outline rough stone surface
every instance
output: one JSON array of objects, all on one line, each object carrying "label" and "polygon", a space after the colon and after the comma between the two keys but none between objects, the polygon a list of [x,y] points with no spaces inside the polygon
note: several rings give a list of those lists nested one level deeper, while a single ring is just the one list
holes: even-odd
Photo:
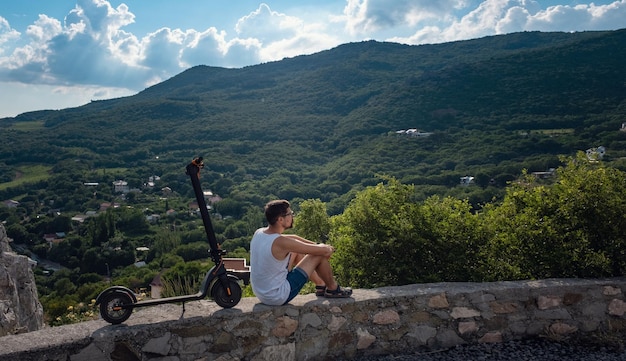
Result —
[{"label": "rough stone surface", "polygon": [[622,316],[625,314],[626,310],[626,304],[623,300],[615,299],[614,298],[609,305],[609,312],[611,315]]},{"label": "rough stone surface", "polygon": [[385,310],[376,314],[373,319],[373,322],[380,325],[393,324],[400,321],[400,317],[398,313],[396,311],[392,310]]},{"label": "rough stone surface", "polygon": [[289,305],[273,307],[260,304],[256,298],[244,298],[235,308],[223,309],[210,300],[186,302],[184,315],[180,304],[167,304],[137,309],[123,325],[110,325],[101,320],[44,329],[23,334],[0,337],[0,360],[42,361],[55,360],[203,361],[260,360],[349,360],[417,351],[435,351],[465,345],[496,345],[537,336],[575,336],[585,332],[626,330],[625,301],[626,278],[613,278],[596,280],[564,279],[484,283],[448,283],[422,284],[372,289],[355,289],[352,298],[331,300],[309,295],[298,296]]},{"label": "rough stone surface", "polygon": [[43,309],[38,299],[34,276],[27,257],[18,255],[11,251],[8,238],[4,226],[0,223],[0,336],[23,333],[38,330],[44,327],[43,316]]},{"label": "rough stone surface", "polygon": [[365,349],[375,342],[376,338],[376,337],[372,335],[366,330],[360,328],[358,329],[357,330],[357,334],[358,338],[357,349]]}]

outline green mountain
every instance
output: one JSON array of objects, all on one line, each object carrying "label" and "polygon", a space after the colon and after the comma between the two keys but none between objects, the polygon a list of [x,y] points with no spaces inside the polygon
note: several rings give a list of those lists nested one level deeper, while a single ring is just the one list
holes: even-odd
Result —
[{"label": "green mountain", "polygon": [[[558,157],[601,146],[606,147],[605,160],[626,169],[626,132],[619,131],[626,117],[626,30],[601,32],[559,33],[525,32],[443,44],[412,46],[371,41],[341,45],[328,51],[237,69],[196,66],[130,97],[94,102],[77,108],[26,113],[13,118],[0,119],[0,195],[0,199],[23,197],[38,190],[56,191],[51,177],[67,172],[69,162],[81,163],[86,170],[70,182],[110,181],[121,177],[138,188],[149,175],[161,175],[162,183],[183,194],[192,194],[182,169],[193,156],[202,155],[208,167],[207,188],[245,204],[261,205],[270,198],[319,198],[331,204],[330,212],[339,212],[356,189],[380,182],[380,175],[394,176],[403,182],[418,184],[424,196],[437,193],[469,197],[473,203],[488,201],[524,169],[540,172],[559,165]],[[32,166],[51,166],[48,176],[25,183],[15,183],[15,175]],[[459,178],[468,175],[475,176],[477,187],[459,187]],[[416,128],[431,135],[416,138],[396,131]],[[86,203],[66,201],[62,204],[80,209]],[[65,187],[58,192],[72,193]]]}]

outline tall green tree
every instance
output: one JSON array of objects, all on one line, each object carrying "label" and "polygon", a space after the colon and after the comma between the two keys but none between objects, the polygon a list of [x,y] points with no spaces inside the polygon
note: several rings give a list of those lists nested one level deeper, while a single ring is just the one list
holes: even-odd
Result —
[{"label": "tall green tree", "polygon": [[481,230],[479,215],[472,212],[472,206],[468,201],[449,197],[431,196],[420,207],[428,237],[427,248],[429,270],[424,270],[424,274],[430,274],[430,279],[441,281],[469,281],[480,280],[482,277],[479,270],[479,253],[487,239]]},{"label": "tall green tree", "polygon": [[328,239],[331,226],[330,218],[327,213],[326,204],[319,199],[310,199],[304,201],[299,204],[299,210],[297,216],[294,221],[294,230],[298,235],[313,241],[325,243]]},{"label": "tall green tree", "polygon": [[382,183],[365,189],[357,195],[342,214],[332,218],[332,229],[329,242],[338,249],[330,260],[340,281],[355,287],[376,287],[386,285],[397,285],[429,280],[428,274],[432,266],[427,245],[428,233],[424,228],[423,216],[417,204],[412,201],[414,186],[404,185],[394,179],[389,179],[387,184]]},{"label": "tall green tree", "polygon": [[598,162],[591,162],[580,153],[576,158],[565,160],[566,164],[557,169],[556,180],[553,185],[544,185],[533,176],[527,175],[510,186],[501,205],[489,205],[484,212],[484,230],[492,236],[482,251],[483,273],[487,280],[559,277],[589,277],[620,276],[624,274],[625,266],[623,230],[626,226],[626,179],[623,172],[606,167]]},{"label": "tall green tree", "polygon": [[165,230],[165,229],[160,232],[156,234],[154,244],[152,250],[157,258],[166,254],[173,250],[181,244],[181,233],[177,231]]}]

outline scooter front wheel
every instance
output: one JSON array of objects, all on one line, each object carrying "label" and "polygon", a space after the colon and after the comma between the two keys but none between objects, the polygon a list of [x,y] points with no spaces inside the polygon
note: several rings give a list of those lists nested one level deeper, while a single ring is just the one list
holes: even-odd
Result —
[{"label": "scooter front wheel", "polygon": [[125,292],[117,291],[105,295],[100,303],[100,313],[102,318],[106,321],[112,324],[118,324],[127,320],[130,316],[132,312],[132,307],[121,307],[124,305],[129,305],[133,303],[133,298]]},{"label": "scooter front wheel", "polygon": [[211,289],[211,296],[216,303],[220,306],[224,308],[231,308],[238,304],[241,299],[242,295],[241,287],[238,282],[232,279],[228,279],[228,284],[229,290],[225,288],[220,280],[215,281]]}]

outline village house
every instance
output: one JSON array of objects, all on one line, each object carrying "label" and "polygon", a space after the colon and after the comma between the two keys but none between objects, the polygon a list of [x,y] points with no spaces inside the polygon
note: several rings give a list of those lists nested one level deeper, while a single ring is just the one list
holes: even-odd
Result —
[{"label": "village house", "polygon": [[117,180],[112,183],[114,188],[114,192],[119,193],[128,193],[130,190],[129,186],[127,182],[123,180]]},{"label": "village house", "polygon": [[43,238],[48,244],[50,249],[54,245],[59,243],[63,241],[66,235],[65,232],[58,232],[54,233],[50,233],[44,234]]},{"label": "village house", "polygon": [[468,186],[472,184],[474,184],[474,177],[472,176],[463,176],[465,177],[460,177],[460,185],[464,186]]},{"label": "village house", "polygon": [[10,208],[16,208],[20,203],[14,200],[7,200],[3,201],[3,203],[4,205]]},{"label": "village house", "polygon": [[587,158],[591,161],[597,161],[602,160],[606,153],[606,149],[604,146],[600,146],[596,148],[590,148],[586,150],[586,154]]},{"label": "village house", "polygon": [[155,175],[149,177],[147,183],[144,184],[145,187],[152,188],[155,186],[155,182],[156,182],[160,180],[160,177]]},{"label": "village house", "polygon": [[556,170],[554,169],[556,168],[551,168],[546,171],[542,171],[532,172],[531,174],[538,178],[545,179],[553,176]]},{"label": "village house", "polygon": [[104,202],[100,204],[99,208],[99,212],[104,212],[108,209],[112,207],[112,208],[116,208],[120,207],[120,204],[118,203]]},{"label": "village house", "polygon": [[414,137],[427,137],[433,134],[432,132],[423,132],[415,128],[411,128],[411,129],[404,130],[400,130],[396,131],[396,134],[405,136]]}]

